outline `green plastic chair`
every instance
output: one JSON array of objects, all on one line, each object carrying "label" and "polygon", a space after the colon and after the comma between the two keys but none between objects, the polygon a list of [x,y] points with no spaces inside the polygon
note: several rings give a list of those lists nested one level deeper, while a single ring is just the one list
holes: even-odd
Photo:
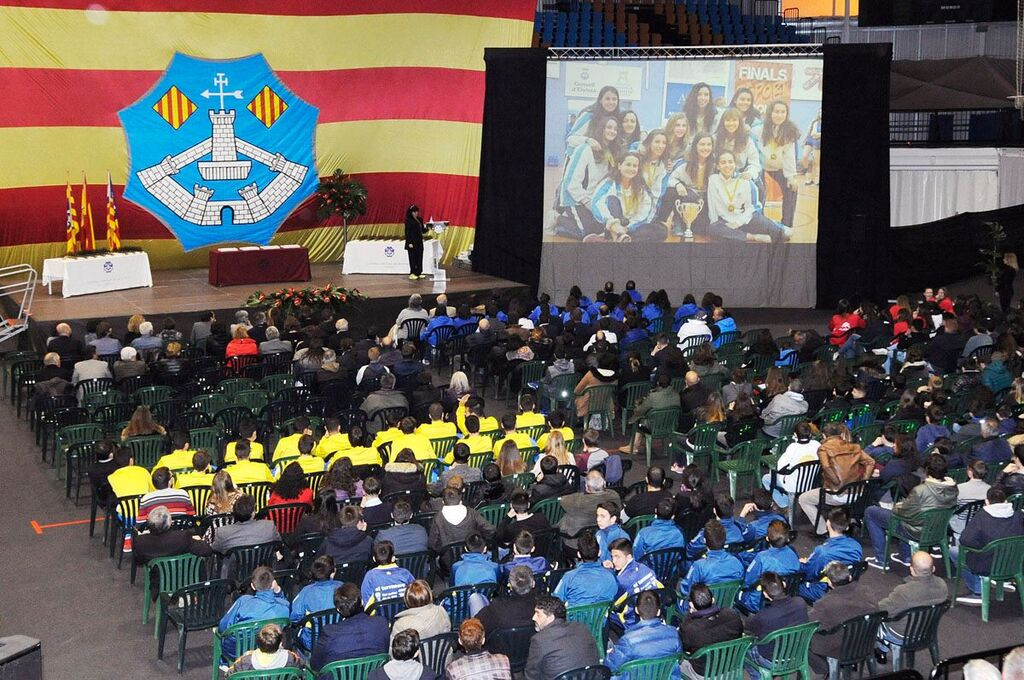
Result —
[{"label": "green plastic chair", "polygon": [[652,385],[648,379],[643,381],[633,382],[624,386],[622,401],[624,405],[621,411],[621,431],[626,433],[628,420],[635,409],[635,405],[638,399],[645,397],[651,393]]},{"label": "green plastic chair", "polygon": [[535,446],[528,447],[523,447],[519,449],[520,454],[527,468],[532,468],[535,462],[541,453],[539,447]]},{"label": "green plastic chair", "polygon": [[232,404],[226,395],[217,393],[203,394],[194,397],[190,403],[190,407],[201,411],[212,417],[216,412],[228,407]]},{"label": "green plastic chair", "polygon": [[1009,582],[1015,583],[1022,607],[1024,609],[1024,537],[1013,536],[996,540],[979,549],[961,545],[959,550],[957,574],[954,579],[952,593],[957,593],[957,581],[961,576],[968,554],[992,554],[992,562],[988,575],[979,575],[981,581],[982,613],[982,622],[989,622],[990,587],[994,585],[996,589],[996,598],[1001,601],[1004,596],[1002,585]]},{"label": "green plastic chair", "polygon": [[795,428],[799,423],[808,419],[806,414],[795,414],[779,417],[773,422],[771,426],[778,426],[779,430],[777,437],[791,437]]},{"label": "green plastic chair", "polygon": [[889,643],[893,656],[892,665],[893,671],[901,671],[905,665],[910,668],[915,668],[915,652],[927,649],[931,656],[933,667],[939,664],[941,657],[938,644],[938,630],[941,619],[950,606],[950,602],[946,601],[938,604],[913,607],[904,611],[896,617],[886,618],[886,623],[902,623],[903,634],[901,644]]},{"label": "green plastic chair", "polygon": [[454,447],[458,440],[458,437],[454,436],[450,437],[447,437],[432,439],[430,441],[435,457],[442,460],[452,452]]},{"label": "green plastic chair", "polygon": [[253,413],[257,413],[266,406],[269,402],[267,395],[264,391],[257,389],[240,390],[233,394],[233,403],[237,405],[249,408]]},{"label": "green plastic chair", "polygon": [[204,450],[212,456],[210,457],[216,460],[221,434],[219,427],[203,427],[189,430],[190,448],[193,450]]},{"label": "green plastic chair", "polygon": [[507,515],[509,508],[509,503],[506,502],[502,503],[489,505],[477,508],[480,515],[489,523],[497,527],[500,523]]},{"label": "green plastic chair", "polygon": [[807,623],[780,629],[769,634],[754,643],[759,645],[773,643],[772,662],[768,668],[749,663],[748,667],[756,669],[762,680],[771,680],[775,677],[799,673],[803,680],[810,680],[811,674],[808,658],[811,641],[820,624],[816,620]]},{"label": "green plastic chair", "polygon": [[150,386],[140,388],[135,391],[132,396],[133,401],[140,405],[144,405],[151,408],[158,402],[168,400],[172,398],[172,391],[171,387],[164,385]]},{"label": "green plastic chair", "polygon": [[575,454],[582,452],[582,438],[574,438],[565,441],[567,451],[570,453]]},{"label": "green plastic chair", "polygon": [[330,680],[365,680],[372,671],[384,665],[389,659],[389,654],[385,653],[361,658],[332,662],[315,673],[316,678],[326,678]]},{"label": "green plastic chair", "polygon": [[[528,361],[517,364],[512,368],[512,374],[519,374],[519,380],[520,390],[530,389],[530,383],[538,383],[542,380],[546,367],[545,362],[538,360],[533,361]],[[511,376],[506,386],[506,395],[507,403],[514,399],[510,389],[512,381]]]},{"label": "green plastic chair", "polygon": [[149,435],[145,436],[129,437],[124,443],[132,450],[134,460],[136,465],[152,470],[158,460],[164,453],[166,446],[166,437],[162,435]]},{"label": "green plastic chair", "polygon": [[851,671],[856,670],[859,679],[863,674],[863,666],[867,666],[870,676],[874,676],[878,673],[875,658],[875,647],[880,625],[887,616],[887,612],[881,611],[857,616],[846,620],[827,630],[819,630],[816,635],[823,636],[840,635],[840,647],[838,656],[826,658],[829,669],[828,678],[850,677]]},{"label": "green plastic chair", "polygon": [[662,680],[670,676],[674,668],[678,666],[681,658],[680,653],[653,659],[642,659],[625,663],[618,669],[616,677],[620,680]]},{"label": "green plastic chair", "polygon": [[54,462],[56,463],[58,479],[63,478],[63,470],[67,451],[72,445],[101,440],[105,437],[102,425],[94,423],[86,423],[84,424],[69,425],[59,429],[55,436]]},{"label": "green plastic chair", "polygon": [[707,645],[690,654],[685,654],[683,658],[689,661],[700,658],[704,658],[704,670],[703,677],[707,680],[744,680],[744,665],[747,653],[754,642],[753,636],[744,636],[737,639]]},{"label": "green plastic chair", "polygon": [[314,677],[302,668],[291,667],[272,670],[237,671],[230,676],[234,680],[313,680]]},{"label": "green plastic chair", "polygon": [[613,384],[606,385],[595,385],[585,388],[584,393],[588,398],[587,411],[584,415],[584,427],[589,427],[591,416],[596,415],[600,417],[600,425],[597,429],[602,431],[609,430],[614,437],[615,433],[615,400],[617,387]]},{"label": "green plastic chair", "polygon": [[294,386],[294,380],[292,376],[287,374],[272,374],[261,379],[258,386],[269,395],[273,395],[281,390]]},{"label": "green plastic chair", "polygon": [[547,518],[550,525],[554,528],[565,514],[565,510],[562,507],[559,501],[559,497],[553,497],[542,500],[533,507],[533,512],[541,514]]},{"label": "green plastic chair", "polygon": [[424,459],[417,462],[422,466],[425,479],[428,484],[436,482],[440,477],[440,475],[446,466],[443,461],[435,458],[433,459]]},{"label": "green plastic chair", "polygon": [[533,442],[537,442],[544,433],[549,431],[549,426],[543,424],[519,428],[517,429],[521,432],[525,432],[530,437]]},{"label": "green plastic chair", "polygon": [[466,465],[472,468],[477,468],[481,469],[490,463],[494,461],[494,456],[492,452],[472,454],[471,453]]},{"label": "green plastic chair", "polygon": [[858,405],[851,409],[847,415],[847,419],[851,421],[851,428],[854,429],[874,423],[879,406],[873,403]]},{"label": "green plastic chair", "polygon": [[864,447],[870,445],[880,434],[882,430],[882,424],[878,423],[860,426],[854,429],[851,434],[853,441]]},{"label": "green plastic chair", "polygon": [[922,426],[921,422],[910,420],[891,420],[888,424],[892,425],[901,433],[913,435],[916,435],[917,430]]},{"label": "green plastic chair", "polygon": [[592,635],[596,644],[600,660],[604,660],[606,652],[605,627],[609,611],[613,603],[609,600],[596,603],[566,608],[566,620],[585,624]]},{"label": "green plastic chair", "polygon": [[95,413],[97,410],[104,406],[116,404],[124,402],[126,398],[124,394],[120,391],[115,389],[110,389],[84,395],[82,399],[82,406],[90,411]]},{"label": "green plastic chair", "polygon": [[[667,453],[670,457],[675,438],[674,433],[679,420],[681,409],[676,407],[661,409],[652,409],[641,419],[646,422],[647,432],[644,432],[646,451],[646,462],[649,468],[652,458],[653,444],[655,440],[660,440],[668,443],[668,449]],[[630,439],[631,450],[638,427],[634,426]]]},{"label": "green plastic chair", "polygon": [[218,383],[216,388],[217,392],[226,396],[229,400],[233,400],[235,395],[241,391],[258,390],[258,384],[255,380],[248,378],[231,378],[222,380]]},{"label": "green plastic chair", "polygon": [[1015,512],[1021,510],[1022,505],[1024,505],[1024,493],[1018,493],[1020,494],[1015,494],[1008,497],[1007,501],[1011,503],[1013,508]]},{"label": "green plastic chair", "polygon": [[706,466],[717,481],[717,467],[713,466],[714,454],[717,443],[717,437],[722,428],[722,423],[708,423],[696,426],[687,433],[674,432],[678,444],[686,454],[687,464],[699,464],[701,459],[706,460]]},{"label": "green plastic chair", "polygon": [[[552,409],[561,408],[569,410],[574,401],[575,397],[574,391],[576,386],[582,378],[581,373],[565,373],[557,376],[551,380],[547,387],[547,393],[552,403]],[[575,417],[575,409],[571,409],[572,416]]]},{"label": "green plastic chair", "polygon": [[[256,649],[256,637],[263,626],[271,623],[279,625],[283,629],[287,629],[290,623],[288,617],[238,623],[229,627],[222,633],[217,628],[213,628],[213,653],[212,674],[213,680],[219,680],[219,667],[222,663],[228,665],[247,652]],[[223,658],[223,639],[234,636],[235,648],[234,658]]]},{"label": "green plastic chair", "polygon": [[706,584],[712,595],[716,604],[723,609],[729,608],[733,606],[740,591],[743,585],[743,579],[732,580]]},{"label": "green plastic chair", "polygon": [[534,474],[526,472],[503,476],[505,477],[502,478],[504,482],[510,483],[521,489],[527,490],[535,481],[535,476]]},{"label": "green plastic chair", "polygon": [[655,515],[642,515],[631,518],[623,524],[622,528],[628,533],[632,540],[635,540],[637,533],[642,529],[650,525],[655,520]]},{"label": "green plastic chair", "polygon": [[933,547],[938,547],[942,554],[947,577],[952,574],[949,550],[948,528],[951,518],[956,511],[956,507],[947,509],[936,509],[924,511],[909,517],[901,517],[894,514],[890,516],[889,522],[885,531],[885,544],[883,561],[886,570],[890,568],[889,551],[890,539],[903,540],[897,531],[903,524],[920,529],[919,539],[907,541],[912,553],[918,550],[927,550]]},{"label": "green plastic chair", "polygon": [[[202,581],[201,573],[204,560],[197,555],[189,554],[151,559],[145,566],[144,587],[144,596],[142,618],[143,625],[148,623],[151,604],[153,599],[152,586],[149,572],[156,571],[158,579],[156,605],[156,617],[157,621],[163,615],[161,595],[169,594],[179,589]],[[154,638],[157,633],[154,628]]]},{"label": "green plastic chair", "polygon": [[841,422],[845,420],[847,416],[847,410],[842,408],[823,409],[818,415],[813,418],[819,427],[824,427],[827,423]]},{"label": "green plastic chair", "polygon": [[759,477],[762,453],[768,445],[768,441],[761,439],[756,439],[746,442],[741,442],[724,454],[730,458],[717,463],[718,469],[727,474],[729,480],[730,494],[737,499],[737,489],[740,476],[745,475],[751,479],[751,493],[756,488],[759,482]]}]

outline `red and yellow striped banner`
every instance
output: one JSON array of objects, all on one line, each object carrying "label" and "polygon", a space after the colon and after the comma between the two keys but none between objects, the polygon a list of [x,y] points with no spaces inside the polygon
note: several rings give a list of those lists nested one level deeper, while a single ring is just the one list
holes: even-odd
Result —
[{"label": "red and yellow striped banner", "polygon": [[[67,234],[67,201],[60,196],[68,171],[101,176],[110,169],[122,244],[145,246],[155,267],[204,266],[205,249],[186,255],[168,230],[148,213],[121,198],[128,164],[127,147],[116,113],[150,90],[176,51],[210,59],[229,59],[262,52],[285,86],[320,110],[314,151],[322,176],[342,167],[366,184],[369,191],[369,213],[353,224],[352,235],[399,235],[405,206],[415,201],[428,214],[451,221],[445,249],[450,257],[471,245],[475,223],[484,86],[484,48],[529,46],[535,1],[408,0],[305,0],[301,3],[261,0],[221,5],[195,0],[109,0],[101,4],[78,0],[20,0],[0,7],[0,90],[19,93],[0,106],[0,265],[32,262],[64,252]],[[273,242],[305,244],[318,262],[339,256],[334,224],[318,222],[313,204],[298,208],[283,225]],[[154,108],[170,125],[181,124],[196,106],[172,87]],[[248,102],[249,109],[269,128],[279,117],[283,103],[269,87]]]}]

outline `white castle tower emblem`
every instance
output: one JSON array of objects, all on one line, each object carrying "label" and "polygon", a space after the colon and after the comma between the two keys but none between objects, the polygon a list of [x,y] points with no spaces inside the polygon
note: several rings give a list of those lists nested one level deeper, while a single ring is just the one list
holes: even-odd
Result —
[{"label": "white castle tower emblem", "polygon": [[[227,91],[228,79],[222,72],[212,80],[218,91],[204,90],[200,95],[206,99],[219,99],[219,108],[208,110],[213,132],[211,136],[174,156],[166,156],[161,162],[135,173],[145,190],[184,221],[203,226],[222,226],[225,209],[230,209],[231,225],[253,224],[273,214],[302,184],[309,169],[305,166],[286,159],[282,154],[268,151],[235,136],[234,127],[236,111],[225,109],[225,99],[242,99],[242,90]],[[173,178],[184,168],[196,162],[200,176],[206,181],[243,180],[248,179],[254,161],[263,165],[276,175],[262,190],[254,182],[236,190],[242,200],[212,200],[215,190],[196,182],[190,192]],[[212,160],[200,160],[208,155]],[[250,160],[238,159],[242,156]]]}]

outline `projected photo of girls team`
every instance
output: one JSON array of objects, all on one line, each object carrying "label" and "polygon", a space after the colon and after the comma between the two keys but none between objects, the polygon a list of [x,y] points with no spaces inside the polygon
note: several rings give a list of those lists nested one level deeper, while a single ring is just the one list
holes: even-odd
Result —
[{"label": "projected photo of girls team", "polygon": [[814,243],[816,239],[821,152],[821,63],[818,59],[642,62],[549,62],[547,102],[545,204],[545,240],[560,242],[683,242]]}]

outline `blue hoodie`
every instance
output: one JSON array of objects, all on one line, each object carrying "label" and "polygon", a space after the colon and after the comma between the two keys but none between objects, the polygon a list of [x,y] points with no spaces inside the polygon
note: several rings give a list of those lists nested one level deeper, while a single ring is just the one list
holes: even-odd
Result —
[{"label": "blue hoodie", "polygon": [[680,580],[677,590],[681,611],[687,611],[689,593],[694,584],[700,583],[711,584],[743,579],[744,573],[744,567],[738,558],[727,551],[723,550],[709,550],[705,557],[693,563],[685,577]]},{"label": "blue hoodie", "polygon": [[452,586],[474,585],[482,583],[497,583],[499,575],[499,565],[491,560],[488,555],[480,553],[465,553],[462,558],[452,566],[451,577]]},{"label": "blue hoodie", "polygon": [[723,343],[721,334],[733,332],[738,330],[735,320],[731,317],[725,317],[714,323],[714,326],[718,328],[719,334],[714,339],[712,344],[715,349],[719,348]]},{"label": "blue hoodie", "polygon": [[577,606],[607,601],[612,602],[616,599],[619,584],[613,571],[604,567],[600,562],[580,562],[577,567],[566,573],[562,578],[552,594],[566,602],[567,606]]},{"label": "blue hoodie", "polygon": [[[221,619],[218,625],[218,630],[222,633],[231,626],[239,623],[272,619],[288,619],[290,612],[288,600],[272,590],[264,590],[251,595],[244,595],[238,598]],[[237,657],[235,641],[232,635],[223,640],[222,644],[223,660],[232,663]]]},{"label": "blue hoodie", "polygon": [[[333,596],[336,589],[343,584],[330,578],[329,580],[313,582],[302,588],[292,601],[290,615],[291,622],[296,623],[309,614],[334,608]],[[311,635],[308,628],[303,628],[299,635],[303,647],[308,651],[311,641]]]},{"label": "blue hoodie", "polygon": [[[641,659],[651,659],[682,653],[682,649],[678,630],[664,623],[660,618],[640,621],[620,637],[603,663],[613,672],[626,663]],[[679,665],[675,663],[669,676],[670,680],[677,680],[681,677]]]},{"label": "blue hoodie", "polygon": [[782,576],[799,572],[802,566],[794,549],[787,545],[779,548],[771,547],[758,553],[747,569],[744,581],[744,589],[740,597],[740,603],[751,612],[756,612],[760,610],[762,605],[762,596],[758,583],[762,574],[770,571]]},{"label": "blue hoodie", "polygon": [[654,519],[651,524],[638,532],[634,543],[633,556],[638,559],[648,553],[658,550],[670,548],[685,548],[686,544],[685,538],[676,523],[670,519]]},{"label": "blue hoodie", "polygon": [[700,308],[694,303],[689,303],[680,306],[674,314],[673,327],[673,332],[678,332],[679,329],[684,322],[686,318],[696,315]]},{"label": "blue hoodie", "polygon": [[436,346],[438,339],[438,335],[433,333],[433,329],[443,326],[450,326],[454,327],[454,321],[449,317],[442,314],[438,314],[430,320],[420,335],[420,341],[428,341],[432,347]]},{"label": "blue hoodie", "polygon": [[812,602],[822,598],[827,591],[827,585],[819,580],[824,567],[832,561],[836,561],[849,565],[859,562],[863,559],[863,549],[858,541],[846,535],[831,537],[822,544],[815,548],[801,569],[805,581],[800,586],[799,593],[804,599]]}]

